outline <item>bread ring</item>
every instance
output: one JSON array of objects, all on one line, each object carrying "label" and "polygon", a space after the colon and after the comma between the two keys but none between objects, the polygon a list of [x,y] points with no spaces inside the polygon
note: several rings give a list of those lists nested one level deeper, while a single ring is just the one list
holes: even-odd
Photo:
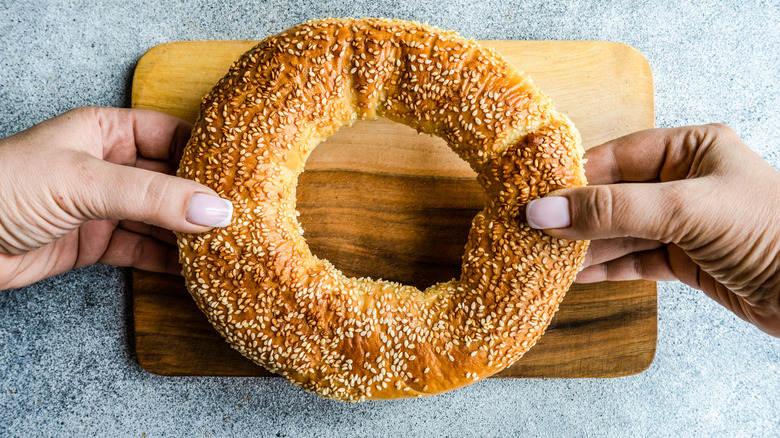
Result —
[{"label": "bread ring", "polygon": [[[526,202],[559,188],[585,185],[581,140],[571,121],[554,110],[552,101],[496,52],[454,34],[416,23],[380,19],[346,20],[329,19],[300,25],[264,40],[241,57],[205,98],[178,174],[207,185],[234,204],[232,224],[201,234],[179,234],[180,258],[189,291],[215,328],[243,355],[300,386],[328,398],[351,401],[432,395],[461,387],[501,371],[522,356],[543,333],[583,261],[588,242],[557,240],[523,223]],[[483,210],[474,218],[463,260],[461,277],[422,290],[388,281],[347,277],[330,263],[311,254],[296,217],[296,183],[307,158],[317,144],[343,126],[379,115],[444,139],[477,173],[488,199]]]}]

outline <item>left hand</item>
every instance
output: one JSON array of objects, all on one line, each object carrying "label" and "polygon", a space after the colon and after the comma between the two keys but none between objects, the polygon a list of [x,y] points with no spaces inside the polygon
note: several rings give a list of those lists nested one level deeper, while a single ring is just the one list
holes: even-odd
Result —
[{"label": "left hand", "polygon": [[214,226],[225,226],[232,214],[232,205],[209,188],[193,181],[174,177],[183,148],[190,137],[191,125],[183,120],[154,111],[88,107],[72,110],[0,141],[0,286],[0,290],[23,286],[74,268],[100,263],[171,273],[181,273],[173,230],[189,233],[204,232]]}]

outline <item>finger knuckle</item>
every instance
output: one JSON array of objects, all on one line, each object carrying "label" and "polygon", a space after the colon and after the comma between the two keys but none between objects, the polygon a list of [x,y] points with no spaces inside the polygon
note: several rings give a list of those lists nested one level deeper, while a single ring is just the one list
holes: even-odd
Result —
[{"label": "finger knuckle", "polygon": [[672,214],[672,215],[677,217],[686,212],[688,203],[686,202],[689,195],[690,189],[686,184],[672,183],[672,184],[661,185],[662,198],[667,206],[667,208]]},{"label": "finger knuckle", "polygon": [[606,264],[598,264],[582,269],[577,275],[577,282],[584,283],[590,283],[604,281],[608,281],[607,274],[607,269]]},{"label": "finger knuckle", "polygon": [[143,260],[145,251],[145,245],[143,239],[139,239],[132,247],[131,260],[131,266],[139,266]]},{"label": "finger knuckle", "polygon": [[83,106],[82,107],[78,107],[68,110],[63,114],[75,117],[93,117],[99,112],[101,108],[96,106]]},{"label": "finger knuckle", "polygon": [[693,184],[688,181],[680,181],[672,183],[665,184],[660,187],[661,191],[661,195],[666,213],[665,223],[658,238],[663,241],[668,242],[684,240],[684,234],[687,229],[685,225],[694,216],[692,198],[696,197],[694,193],[695,189]]},{"label": "finger knuckle", "polygon": [[630,267],[629,278],[644,278],[643,276],[644,268],[643,259],[636,254],[632,254],[628,257],[630,257]]},{"label": "finger knuckle", "polygon": [[735,130],[726,124],[720,123],[711,123],[700,127],[701,134],[699,136],[702,142],[713,142],[717,139],[726,140],[734,140],[739,139],[739,136]]},{"label": "finger knuckle", "polygon": [[72,181],[72,185],[69,190],[73,193],[73,202],[64,205],[70,208],[65,211],[78,219],[84,220],[100,218],[107,213],[106,204],[102,195],[104,190],[111,185],[106,180],[106,175],[101,167],[102,161],[81,154],[74,154],[68,158],[68,165],[63,167],[64,177],[63,181]]},{"label": "finger knuckle", "polygon": [[587,251],[583,262],[583,268],[586,268],[594,264],[593,262],[594,260],[593,251],[594,253],[593,246],[592,244]]},{"label": "finger knuckle", "polygon": [[170,177],[160,174],[153,174],[144,190],[143,199],[142,203],[146,206],[153,212],[161,212],[165,210],[166,206],[170,203],[170,199],[166,196],[176,192],[172,186]]},{"label": "finger knuckle", "polygon": [[72,156],[72,168],[75,169],[77,180],[80,183],[88,187],[94,187],[94,185],[100,182],[102,173],[99,165],[99,161],[91,157],[83,155]]},{"label": "finger knuckle", "polygon": [[735,131],[729,126],[725,124],[721,123],[711,123],[706,125],[705,124],[705,128],[717,134],[735,134]]},{"label": "finger knuckle", "polygon": [[725,135],[732,129],[726,125],[719,123],[711,123],[711,124],[687,126],[675,129],[673,132],[677,132],[683,141],[682,145],[689,149],[695,150],[701,145],[710,143],[714,139],[720,136]]},{"label": "finger knuckle", "polygon": [[581,225],[594,230],[608,230],[612,228],[613,200],[613,194],[609,186],[593,186],[589,192],[589,197],[585,211],[587,211],[583,218],[579,221]]}]

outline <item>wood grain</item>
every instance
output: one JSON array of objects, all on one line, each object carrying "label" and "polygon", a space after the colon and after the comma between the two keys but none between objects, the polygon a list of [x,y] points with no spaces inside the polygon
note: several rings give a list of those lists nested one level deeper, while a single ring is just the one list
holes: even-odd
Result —
[{"label": "wood grain", "polygon": [[[315,254],[328,259],[348,275],[380,277],[422,287],[459,276],[462,252],[473,216],[483,207],[483,194],[470,168],[439,139],[417,134],[413,129],[382,120],[357,123],[333,136],[314,150],[298,183],[297,205],[307,241]],[[657,317],[655,283],[643,281],[574,286],[568,293],[546,334],[519,362],[498,375],[505,377],[612,377],[639,373],[650,365],[655,352]],[[636,50],[618,43],[486,41],[532,76],[537,84],[556,101],[556,108],[570,116],[580,130],[586,148],[627,133],[653,126],[653,80],[647,61]],[[269,374],[231,349],[212,328],[190,298],[180,277],[136,271],[134,275],[134,305],[136,348],[140,364],[150,372],[166,375],[262,376]],[[133,107],[159,110],[192,121],[196,117],[201,98],[226,71],[232,61],[255,43],[250,41],[173,42],[154,47],[137,64],[133,86]]]}]

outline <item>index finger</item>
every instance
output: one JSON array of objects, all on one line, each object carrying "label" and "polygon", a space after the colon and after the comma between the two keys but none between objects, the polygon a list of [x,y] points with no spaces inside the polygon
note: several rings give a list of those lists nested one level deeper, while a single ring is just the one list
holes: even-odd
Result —
[{"label": "index finger", "polygon": [[651,180],[670,181],[686,178],[702,150],[712,143],[714,128],[710,125],[673,128],[659,128],[636,132],[613,140],[588,150],[583,157],[588,160],[585,165],[585,173],[590,185],[610,184],[625,181],[647,181]]},{"label": "index finger", "polygon": [[[150,110],[139,109],[97,108],[96,113],[102,136],[103,158],[109,161],[125,164],[124,159],[132,154],[151,159],[164,160],[177,164],[181,158],[185,145],[189,139],[192,126],[189,122],[167,114]],[[113,161],[112,156],[118,159]]]}]

